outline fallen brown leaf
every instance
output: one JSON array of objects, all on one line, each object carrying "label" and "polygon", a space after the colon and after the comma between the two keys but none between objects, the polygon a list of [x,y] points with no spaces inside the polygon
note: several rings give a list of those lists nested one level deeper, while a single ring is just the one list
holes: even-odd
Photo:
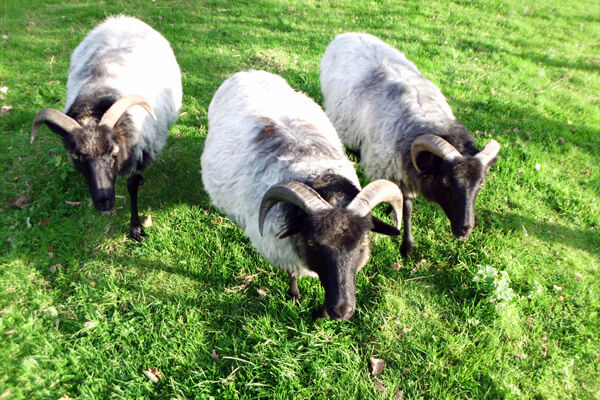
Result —
[{"label": "fallen brown leaf", "polygon": [[91,329],[95,328],[98,324],[98,321],[87,321],[84,323],[84,327],[87,329]]},{"label": "fallen brown leaf", "polygon": [[558,300],[561,302],[564,302],[565,300],[565,298],[563,294],[559,294],[558,296]]},{"label": "fallen brown leaf", "polygon": [[527,358],[527,354],[523,353],[515,353],[513,356],[517,359],[525,359]]},{"label": "fallen brown leaf", "polygon": [[32,200],[28,197],[23,194],[21,194],[18,198],[11,206],[11,208],[15,209],[19,209],[19,210],[31,204]]},{"label": "fallen brown leaf", "polygon": [[45,226],[49,224],[50,222],[50,218],[46,217],[42,219],[38,224],[40,226]]},{"label": "fallen brown leaf", "polygon": [[144,220],[142,224],[143,227],[147,228],[152,226],[153,224],[151,215],[147,215]]},{"label": "fallen brown leaf", "polygon": [[60,264],[54,264],[49,267],[49,271],[51,274],[55,274],[56,272],[62,268],[62,265]]},{"label": "fallen brown leaf", "polygon": [[381,392],[385,392],[385,387],[382,382],[377,379],[374,379],[374,385],[377,390]]},{"label": "fallen brown leaf", "polygon": [[397,263],[393,263],[390,265],[390,269],[391,268],[395,270],[399,270],[403,268],[403,265],[399,262],[395,262]]},{"label": "fallen brown leaf", "polygon": [[220,359],[219,355],[217,354],[215,349],[212,349],[211,353],[211,357],[216,361],[219,361]]},{"label": "fallen brown leaf", "polygon": [[3,105],[0,109],[0,117],[7,113],[14,108],[10,105]]},{"label": "fallen brown leaf", "polygon": [[379,359],[374,357],[371,357],[370,359],[372,371],[371,370],[373,376],[380,374],[383,370],[385,366],[385,362],[383,359]]},{"label": "fallen brown leaf", "polygon": [[161,373],[157,368],[153,367],[152,367],[147,370],[143,371],[144,375],[150,380],[154,383],[156,383],[163,378]]},{"label": "fallen brown leaf", "polygon": [[399,388],[398,388],[395,393],[394,396],[395,399],[403,400],[404,399],[404,395],[402,390]]},{"label": "fallen brown leaf", "polygon": [[259,288],[258,290],[257,288],[258,295],[260,299],[264,299],[267,294],[267,291],[263,289]]}]

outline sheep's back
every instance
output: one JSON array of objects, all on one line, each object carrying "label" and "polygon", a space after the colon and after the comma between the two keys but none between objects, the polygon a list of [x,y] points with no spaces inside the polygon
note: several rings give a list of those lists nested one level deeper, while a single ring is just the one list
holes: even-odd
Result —
[{"label": "sheep's back", "polygon": [[300,275],[307,273],[302,267],[289,238],[278,240],[273,237],[287,224],[282,203],[276,206],[270,212],[265,223],[263,237],[258,231],[258,211],[264,193],[273,185],[290,180],[308,181],[325,173],[337,173],[349,179],[360,187],[352,164],[345,156],[342,145],[333,127],[320,107],[306,96],[293,90],[281,77],[262,71],[239,72],[222,84],[211,101],[208,113],[209,129],[202,158],[202,177],[205,189],[210,196],[212,203],[243,228],[256,249],[272,263]]}]

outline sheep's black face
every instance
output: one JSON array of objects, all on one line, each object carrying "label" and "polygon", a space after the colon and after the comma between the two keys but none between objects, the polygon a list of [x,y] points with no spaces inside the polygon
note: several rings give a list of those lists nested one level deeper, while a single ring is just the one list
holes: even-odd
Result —
[{"label": "sheep's black face", "polygon": [[443,209],[450,221],[453,235],[461,241],[469,237],[474,225],[474,203],[488,170],[495,161],[485,166],[478,160],[471,156],[455,162],[442,161],[438,158],[426,172],[422,182],[421,192],[427,199],[438,203]]},{"label": "sheep's black face", "polygon": [[355,280],[356,273],[367,263],[370,253],[370,236],[369,231],[374,227],[370,217],[360,217],[344,209],[333,209],[304,218],[304,225],[296,243],[300,254],[306,261],[310,269],[317,273],[325,292],[324,309],[330,317],[336,320],[347,320],[353,316],[355,308],[355,295],[356,291]]},{"label": "sheep's black face", "polygon": [[122,161],[122,149],[112,137],[112,132],[101,132],[105,129],[98,129],[97,134],[90,134],[89,130],[84,134],[67,135],[65,138],[65,145],[71,164],[80,172],[84,175],[88,183],[93,203],[98,210],[104,212],[113,208],[115,201],[115,183],[119,170],[119,166]]}]

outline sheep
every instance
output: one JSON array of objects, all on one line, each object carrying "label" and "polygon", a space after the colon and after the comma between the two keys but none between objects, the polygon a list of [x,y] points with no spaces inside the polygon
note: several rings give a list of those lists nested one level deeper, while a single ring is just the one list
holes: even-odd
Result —
[{"label": "sheep", "polygon": [[110,17],[92,30],[76,48],[72,54],[67,84],[67,94],[64,113],[53,109],[43,109],[34,118],[31,137],[31,144],[38,129],[44,123],[55,133],[62,137],[70,164],[85,176],[89,186],[94,206],[103,213],[113,208],[115,201],[115,183],[117,176],[128,176],[127,186],[131,202],[130,235],[136,241],[142,241],[145,234],[140,222],[137,206],[138,186],[143,184],[143,178],[139,173],[151,164],[160,154],[166,143],[169,126],[176,122],[182,102],[181,72],[168,41],[162,35],[140,20],[125,16]]},{"label": "sheep", "polygon": [[301,299],[296,280],[303,276],[318,277],[325,291],[325,302],[315,316],[329,316],[336,320],[347,320],[353,315],[355,307],[355,275],[366,263],[370,254],[370,231],[391,235],[401,234],[396,228],[373,217],[370,212],[378,203],[387,202],[401,215],[402,197],[399,187],[388,181],[376,181],[361,190],[353,164],[348,160],[335,130],[320,107],[305,95],[292,89],[283,78],[264,71],[237,72],[221,85],[211,101],[208,111],[209,130],[201,159],[202,181],[213,205],[223,212],[243,229],[254,247],[267,261],[288,272],[290,283],[289,295],[296,300]]},{"label": "sheep", "polygon": [[403,213],[403,241],[400,254],[407,256],[414,243],[411,228],[412,199],[420,195],[440,205],[451,222],[452,233],[461,241],[470,235],[474,225],[474,205],[477,194],[488,171],[496,162],[500,146],[493,138],[480,152],[474,147],[474,139],[470,132],[456,120],[445,98],[437,86],[423,76],[414,64],[402,53],[372,35],[356,33],[346,33],[338,36],[329,44],[321,60],[320,79],[326,113],[336,128],[346,146],[351,150],[359,150],[361,166],[368,178],[386,178],[398,184],[404,194]]}]

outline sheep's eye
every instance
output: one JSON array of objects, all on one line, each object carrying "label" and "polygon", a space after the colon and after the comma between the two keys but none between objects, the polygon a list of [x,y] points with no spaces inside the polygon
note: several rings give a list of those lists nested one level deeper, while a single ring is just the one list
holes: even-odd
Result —
[{"label": "sheep's eye", "polygon": [[311,240],[307,240],[307,245],[311,247],[315,247],[317,245]]},{"label": "sheep's eye", "polygon": [[450,183],[449,178],[446,176],[445,175],[442,179],[442,183],[446,186],[448,186]]}]

